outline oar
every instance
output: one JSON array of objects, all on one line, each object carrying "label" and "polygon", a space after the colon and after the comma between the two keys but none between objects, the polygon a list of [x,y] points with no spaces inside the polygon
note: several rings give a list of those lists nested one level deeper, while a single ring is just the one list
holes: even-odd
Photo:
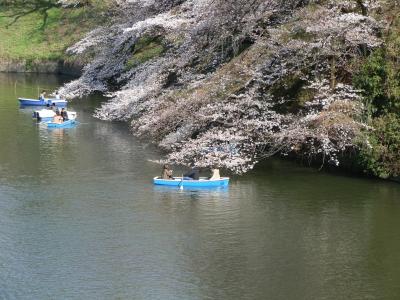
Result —
[{"label": "oar", "polygon": [[183,190],[183,175],[182,173],[181,181],[179,185],[180,190]]}]

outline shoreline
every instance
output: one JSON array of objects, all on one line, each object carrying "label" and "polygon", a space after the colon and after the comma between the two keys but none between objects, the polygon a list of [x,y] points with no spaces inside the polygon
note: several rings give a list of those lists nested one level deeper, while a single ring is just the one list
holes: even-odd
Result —
[{"label": "shoreline", "polygon": [[62,59],[56,60],[32,60],[24,59],[26,60],[10,59],[0,59],[0,73],[34,73],[62,75],[66,75],[78,77],[82,75],[84,65],[77,62],[66,61]]},{"label": "shoreline", "polygon": [[[7,73],[24,74],[43,74],[64,75],[78,77],[82,75],[83,65],[76,62],[66,62],[62,60],[53,61],[49,60],[36,61],[33,63],[28,60],[0,60],[0,73],[7,74]],[[358,177],[376,179],[400,184],[400,177],[381,178],[377,176],[367,175],[355,170],[348,166],[331,169],[329,166],[324,166],[324,170],[330,173],[341,173],[356,176]],[[321,164],[314,161],[311,165],[304,165],[301,163],[299,164],[306,168],[316,168]],[[281,160],[299,163],[298,157],[292,157],[290,158],[278,158]]]}]

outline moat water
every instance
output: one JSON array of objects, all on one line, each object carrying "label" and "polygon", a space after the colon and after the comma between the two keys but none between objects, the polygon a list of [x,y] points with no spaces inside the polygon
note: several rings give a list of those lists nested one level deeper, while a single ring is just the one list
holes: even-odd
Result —
[{"label": "moat water", "polygon": [[160,166],[151,162],[162,157],[158,150],[131,135],[127,124],[104,122],[91,117],[102,98],[97,97],[73,102],[69,108],[78,112],[79,125],[75,128],[50,130],[31,119],[32,109],[20,109],[16,97],[37,97],[37,89],[55,89],[68,79],[49,75],[0,75],[0,299],[227,299],[400,299],[400,184],[324,173],[288,162],[270,160],[246,176],[232,178],[229,189],[190,189],[160,188],[152,185],[152,177],[160,173]]}]

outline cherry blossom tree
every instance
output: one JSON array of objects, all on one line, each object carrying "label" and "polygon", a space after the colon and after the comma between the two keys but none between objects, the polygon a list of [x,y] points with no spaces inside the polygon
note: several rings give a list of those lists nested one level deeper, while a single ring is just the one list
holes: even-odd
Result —
[{"label": "cherry blossom tree", "polygon": [[[363,106],[359,92],[351,86],[351,63],[357,57],[382,45],[380,33],[384,26],[370,15],[383,1],[343,1],[203,0],[121,1],[117,2],[119,14],[112,26],[96,29],[67,51],[73,56],[88,52],[95,53],[93,61],[86,66],[83,77],[64,86],[62,93],[76,98],[97,91],[105,93],[111,99],[96,111],[95,116],[104,120],[116,120],[130,122],[134,135],[150,140],[166,151],[166,160],[172,163],[205,167],[216,166],[229,169],[237,173],[248,172],[259,160],[278,154],[317,158],[323,163],[340,164],[340,154],[356,147],[354,141],[360,131],[368,127],[362,121]],[[147,49],[146,57],[132,67],[131,60],[137,58],[140,49]],[[155,55],[151,55],[151,47],[163,48]]]}]

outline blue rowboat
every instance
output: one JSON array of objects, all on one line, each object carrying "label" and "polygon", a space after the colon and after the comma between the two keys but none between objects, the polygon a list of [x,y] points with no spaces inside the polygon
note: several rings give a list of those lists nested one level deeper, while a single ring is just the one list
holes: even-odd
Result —
[{"label": "blue rowboat", "polygon": [[155,185],[160,185],[181,187],[209,187],[228,186],[229,182],[229,177],[222,177],[218,179],[211,180],[207,178],[203,178],[203,177],[198,180],[182,180],[182,177],[176,177],[175,176],[173,180],[162,179],[158,177],[154,177],[153,181]]},{"label": "blue rowboat", "polygon": [[19,98],[18,99],[19,101],[21,106],[46,106],[48,105],[52,106],[53,104],[58,107],[66,107],[68,102],[64,99],[49,99],[51,98],[44,99],[38,100],[40,99]]},{"label": "blue rowboat", "polygon": [[46,123],[48,128],[66,128],[74,126],[77,123],[75,119],[71,120],[64,121],[63,123],[58,123],[50,122]]}]

